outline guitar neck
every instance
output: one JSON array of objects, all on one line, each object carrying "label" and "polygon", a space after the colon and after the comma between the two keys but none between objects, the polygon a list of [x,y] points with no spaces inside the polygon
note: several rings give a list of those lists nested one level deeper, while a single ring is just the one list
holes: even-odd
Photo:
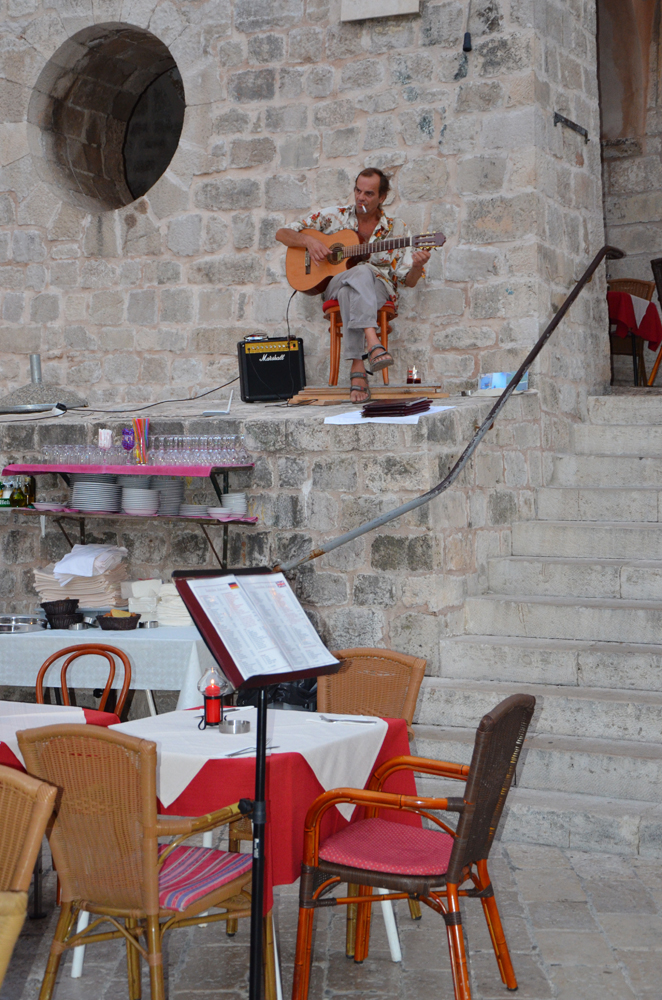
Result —
[{"label": "guitar neck", "polygon": [[342,252],[343,257],[361,256],[368,254],[394,250],[412,246],[414,237],[409,236],[396,239],[375,241],[371,243],[349,246],[345,247]]}]

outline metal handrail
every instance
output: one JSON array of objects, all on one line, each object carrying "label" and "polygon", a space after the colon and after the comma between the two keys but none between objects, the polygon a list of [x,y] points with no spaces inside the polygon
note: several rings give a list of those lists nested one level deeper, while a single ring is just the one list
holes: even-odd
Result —
[{"label": "metal handrail", "polygon": [[304,557],[275,565],[274,571],[290,571],[327,553],[429,502],[441,494],[453,484],[488,431],[527,371],[605,257],[619,259],[625,256],[624,251],[606,244],[598,252],[522,364],[446,477],[426,493],[406,503],[327,542]]}]

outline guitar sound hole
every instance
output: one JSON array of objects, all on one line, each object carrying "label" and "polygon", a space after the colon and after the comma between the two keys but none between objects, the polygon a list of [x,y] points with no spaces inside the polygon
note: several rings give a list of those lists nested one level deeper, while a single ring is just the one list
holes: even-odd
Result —
[{"label": "guitar sound hole", "polygon": [[342,253],[345,247],[341,244],[336,243],[330,246],[329,250],[329,254],[332,263],[339,263],[342,259]]}]

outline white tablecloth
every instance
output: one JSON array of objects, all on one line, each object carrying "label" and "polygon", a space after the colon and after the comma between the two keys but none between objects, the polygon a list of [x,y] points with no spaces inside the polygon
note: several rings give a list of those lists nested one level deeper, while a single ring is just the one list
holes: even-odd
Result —
[{"label": "white tablecloth", "polygon": [[24,763],[16,737],[17,732],[25,729],[53,725],[76,724],[85,724],[86,720],[83,709],[78,707],[43,705],[14,702],[0,701],[0,743],[6,744],[21,763]]},{"label": "white tablecloth", "polygon": [[[268,711],[268,740],[274,746],[273,753],[301,753],[325,790],[338,787],[364,788],[388,730],[386,721],[372,717],[351,716],[352,722],[325,723],[317,713]],[[111,729],[156,742],[158,755],[157,774],[158,797],[165,808],[175,801],[208,760],[225,758],[234,751],[256,746],[256,710],[252,707],[231,713],[233,718],[251,719],[251,732],[241,735],[224,735],[214,728],[198,730],[199,713],[188,711],[179,711],[116,725]],[[350,819],[354,806],[344,805],[338,807],[345,818]],[[343,716],[327,714],[327,718],[343,720]],[[256,756],[254,751],[241,756],[246,757]],[[365,724],[358,724],[361,718],[366,718]]]},{"label": "white tablecloth", "polygon": [[[58,649],[85,643],[99,643],[118,647],[128,655],[132,669],[131,688],[139,690],[175,690],[181,692],[176,706],[180,709],[198,706],[201,700],[197,687],[198,680],[214,661],[195,626],[106,632],[92,629],[82,631],[48,630],[41,632],[0,635],[0,685],[33,687],[40,665]],[[103,687],[107,679],[107,660],[97,657],[81,657],[68,668],[69,687]],[[63,661],[59,660],[50,668],[45,680],[45,686],[60,686],[60,671]],[[113,687],[120,688],[123,682],[121,664],[116,671]]]}]

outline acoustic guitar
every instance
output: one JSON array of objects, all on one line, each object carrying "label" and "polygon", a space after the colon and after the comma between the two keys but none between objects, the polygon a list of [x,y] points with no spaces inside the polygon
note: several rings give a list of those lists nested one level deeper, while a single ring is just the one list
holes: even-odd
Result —
[{"label": "acoustic guitar", "polygon": [[288,247],[286,257],[286,274],[289,284],[298,291],[314,294],[323,292],[332,277],[375,253],[410,247],[421,250],[431,250],[443,246],[447,237],[441,232],[431,233],[385,240],[378,240],[371,243],[360,244],[358,234],[352,230],[345,230],[329,235],[310,229],[303,229],[301,235],[312,235],[328,247],[329,252],[325,260],[316,263],[312,260],[308,249],[304,247]]}]

